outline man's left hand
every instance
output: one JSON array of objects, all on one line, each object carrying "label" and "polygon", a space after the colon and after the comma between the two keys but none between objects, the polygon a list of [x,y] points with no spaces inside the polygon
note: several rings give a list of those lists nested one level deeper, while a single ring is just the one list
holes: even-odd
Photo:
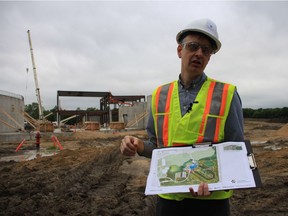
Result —
[{"label": "man's left hand", "polygon": [[210,196],[211,194],[211,193],[208,189],[208,184],[206,183],[202,183],[204,182],[200,183],[198,187],[198,191],[196,193],[191,186],[189,189],[189,190],[193,197],[202,196],[202,197],[205,196],[203,197]]}]

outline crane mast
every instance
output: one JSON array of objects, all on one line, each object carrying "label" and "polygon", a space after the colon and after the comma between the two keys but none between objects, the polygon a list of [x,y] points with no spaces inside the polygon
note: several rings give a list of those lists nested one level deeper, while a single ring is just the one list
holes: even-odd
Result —
[{"label": "crane mast", "polygon": [[27,33],[28,33],[28,37],[30,48],[32,62],[33,68],[34,77],[36,90],[36,95],[38,103],[39,111],[39,118],[40,120],[44,120],[43,112],[42,107],[41,99],[40,94],[40,89],[39,87],[37,75],[35,63],[33,52],[32,44],[30,34],[30,30],[28,30]]}]

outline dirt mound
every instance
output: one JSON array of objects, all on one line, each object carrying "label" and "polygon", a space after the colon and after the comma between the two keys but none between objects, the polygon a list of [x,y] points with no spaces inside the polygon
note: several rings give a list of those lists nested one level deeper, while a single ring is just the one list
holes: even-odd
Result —
[{"label": "dirt mound", "polygon": [[[265,146],[258,145],[253,147],[253,150],[255,155],[256,161],[263,185],[263,188],[251,189],[235,190],[232,199],[231,197],[232,209],[232,216],[287,216],[288,214],[287,195],[288,197],[288,173],[287,169],[288,161],[288,148],[280,148],[277,150],[273,150],[273,148],[265,148]],[[288,146],[288,143],[285,144]]]},{"label": "dirt mound", "polygon": [[288,137],[288,124],[286,124],[280,128],[277,132],[278,135],[282,137]]}]

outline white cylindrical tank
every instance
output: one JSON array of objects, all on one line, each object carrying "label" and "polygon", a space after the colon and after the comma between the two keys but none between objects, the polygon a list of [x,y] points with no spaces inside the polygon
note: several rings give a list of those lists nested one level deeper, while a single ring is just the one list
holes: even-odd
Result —
[{"label": "white cylindrical tank", "polygon": [[0,90],[0,133],[4,133],[15,132],[21,130],[21,128],[24,128],[24,119],[23,115],[24,109],[24,97],[20,95]]}]

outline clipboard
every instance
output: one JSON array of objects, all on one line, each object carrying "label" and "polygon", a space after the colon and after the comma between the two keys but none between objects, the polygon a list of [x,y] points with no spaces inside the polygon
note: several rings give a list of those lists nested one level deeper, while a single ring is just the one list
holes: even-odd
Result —
[{"label": "clipboard", "polygon": [[207,182],[210,191],[252,188],[262,187],[262,184],[254,153],[249,139],[242,142],[226,142],[209,144],[209,143],[186,146],[162,148],[153,150],[151,159],[150,168],[146,184],[145,194],[149,195],[171,193],[185,193],[189,192],[189,187],[193,187],[194,190],[198,190],[198,186],[200,182]]},{"label": "clipboard", "polygon": [[262,183],[259,171],[257,165],[254,153],[253,152],[252,146],[250,142],[250,140],[244,140],[247,151],[247,157],[249,162],[250,168],[252,171],[254,178],[256,187],[261,187],[263,186]]}]

